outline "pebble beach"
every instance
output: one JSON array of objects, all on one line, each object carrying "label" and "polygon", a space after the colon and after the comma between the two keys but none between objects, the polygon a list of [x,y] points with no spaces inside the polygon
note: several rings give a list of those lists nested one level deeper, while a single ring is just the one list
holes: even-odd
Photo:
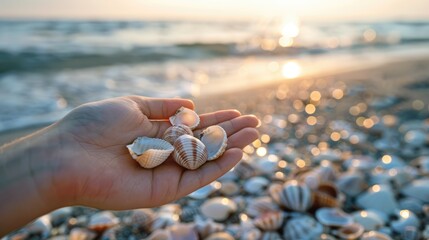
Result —
[{"label": "pebble beach", "polygon": [[[106,211],[77,206],[62,208],[43,216],[26,226],[8,235],[4,239],[166,239],[345,239],[382,240],[387,239],[408,239],[412,240],[429,239],[429,68],[429,57],[422,57],[410,60],[392,62],[344,73],[327,73],[292,79],[282,79],[266,85],[226,94],[195,97],[196,111],[202,113],[223,109],[236,108],[244,114],[254,114],[261,119],[260,138],[243,149],[244,155],[240,163],[221,178],[176,202],[152,209],[138,209],[126,211]],[[33,131],[38,127],[4,132],[0,135],[0,145]]]}]

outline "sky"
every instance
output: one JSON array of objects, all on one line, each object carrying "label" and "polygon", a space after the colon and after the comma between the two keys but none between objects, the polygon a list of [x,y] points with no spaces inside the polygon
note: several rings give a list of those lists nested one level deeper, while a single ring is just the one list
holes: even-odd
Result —
[{"label": "sky", "polygon": [[0,0],[0,17],[5,18],[61,18],[84,19],[146,19],[169,20],[236,20],[240,21],[255,20],[267,17],[296,17],[303,20],[328,21],[343,21],[404,20],[429,19],[429,0],[197,0],[78,0]]}]

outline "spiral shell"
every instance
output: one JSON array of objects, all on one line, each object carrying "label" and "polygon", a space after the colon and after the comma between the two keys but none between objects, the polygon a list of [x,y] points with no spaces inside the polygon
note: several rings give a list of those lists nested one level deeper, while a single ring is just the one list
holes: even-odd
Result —
[{"label": "spiral shell", "polygon": [[194,137],[189,135],[182,135],[175,141],[174,145],[174,149],[173,156],[175,160],[179,165],[188,169],[193,170],[198,168],[206,162],[208,157],[207,150],[205,146],[201,141]]},{"label": "spiral shell", "polygon": [[323,226],[312,217],[305,215],[300,216],[290,220],[285,224],[283,234],[284,239],[288,240],[303,239],[313,240],[320,239],[320,236],[323,232]]},{"label": "spiral shell", "polygon": [[196,128],[199,124],[200,123],[200,119],[197,113],[190,109],[184,107],[180,107],[176,112],[175,115],[174,115],[169,118],[170,122],[173,126],[180,125],[185,125],[192,129]]},{"label": "spiral shell", "polygon": [[361,224],[357,223],[353,223],[342,227],[338,230],[337,235],[342,239],[358,239],[364,232],[364,228]]},{"label": "spiral shell", "polygon": [[274,200],[278,200],[281,206],[294,211],[303,212],[307,210],[312,206],[313,200],[312,194],[310,189],[307,185],[303,183],[299,183],[298,181],[294,180],[289,180],[283,185],[281,191],[274,191],[273,193],[274,195],[278,194]]},{"label": "spiral shell", "polygon": [[142,167],[147,168],[153,168],[163,163],[169,156],[174,149],[172,145],[165,141],[161,139],[144,137],[138,137],[131,145],[126,145],[131,155]]},{"label": "spiral shell", "polygon": [[221,156],[225,150],[227,145],[227,135],[224,129],[218,125],[214,125],[207,128],[202,132],[200,136],[200,140],[206,145],[208,153],[208,161],[213,160]]},{"label": "spiral shell", "polygon": [[254,220],[254,225],[259,228],[265,231],[274,231],[278,229],[282,226],[284,218],[284,216],[283,212],[270,212],[263,214]]},{"label": "spiral shell", "polygon": [[339,193],[339,192],[337,188],[334,184],[328,183],[324,183],[320,185],[319,185],[318,189],[315,191],[314,195],[314,199],[313,208],[332,207],[338,207],[340,206],[340,202],[338,197]]},{"label": "spiral shell", "polygon": [[191,135],[193,134],[191,129],[188,126],[184,125],[177,125],[169,127],[164,133],[163,137],[163,139],[171,144],[175,144],[173,143],[181,136],[187,134],[187,135]]}]

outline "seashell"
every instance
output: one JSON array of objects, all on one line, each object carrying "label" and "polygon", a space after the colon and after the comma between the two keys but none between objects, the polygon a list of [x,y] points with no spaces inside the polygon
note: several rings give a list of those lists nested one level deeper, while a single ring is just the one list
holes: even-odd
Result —
[{"label": "seashell", "polygon": [[246,180],[246,182],[244,184],[244,189],[247,193],[254,194],[259,194],[263,193],[265,189],[269,184],[270,182],[265,178],[260,176],[256,176]]},{"label": "seashell", "polygon": [[88,224],[88,228],[95,231],[100,232],[101,232],[118,224],[119,223],[119,219],[109,211],[103,211],[101,212],[95,213],[95,214],[91,216]]},{"label": "seashell", "polygon": [[195,230],[193,225],[189,224],[177,224],[170,226],[165,230],[169,231],[171,238],[171,239],[175,239],[180,240],[178,239],[194,240],[198,240],[199,238],[197,231]]},{"label": "seashell", "polygon": [[385,222],[383,218],[379,216],[379,214],[374,211],[370,210],[365,210],[367,211],[359,211],[352,214],[352,216],[355,222],[360,224],[364,227],[365,231],[369,231],[376,230],[380,228],[385,225]]},{"label": "seashell", "polygon": [[241,160],[233,169],[233,171],[238,177],[242,179],[246,179],[257,175],[258,173],[258,172],[249,162],[245,160]]},{"label": "seashell", "polygon": [[274,183],[270,185],[268,189],[268,192],[270,196],[273,200],[276,203],[280,206],[282,205],[281,202],[281,198],[280,198],[283,187],[283,185],[278,183]]},{"label": "seashell", "polygon": [[339,196],[339,192],[337,188],[334,184],[326,183],[322,183],[324,184],[319,185],[318,189],[313,193],[314,202],[313,205],[314,208],[331,207],[339,207],[340,205]]},{"label": "seashell", "polygon": [[268,232],[263,232],[262,236],[261,236],[260,240],[282,240],[282,238],[280,234],[274,231],[266,231]]},{"label": "seashell", "polygon": [[261,231],[257,228],[253,228],[255,227],[252,228],[243,230],[241,236],[240,235],[240,240],[260,240],[262,236],[262,235]]},{"label": "seashell", "polygon": [[196,138],[192,136],[187,135],[183,135],[178,138],[174,144],[173,156],[176,162],[181,166],[191,170],[197,169],[207,161],[207,150],[205,146],[201,141]]},{"label": "seashell", "polygon": [[218,125],[214,125],[209,127],[202,131],[200,135],[200,139],[202,143],[206,146],[208,154],[208,161],[216,159],[221,156],[224,152],[227,146],[227,135],[224,129]]},{"label": "seashell", "polygon": [[160,211],[159,213],[158,211],[152,223],[150,224],[149,229],[150,232],[155,231],[153,230],[164,228],[168,226],[173,225],[178,223],[180,218],[178,214],[166,211]]},{"label": "seashell", "polygon": [[391,189],[386,185],[373,185],[368,191],[358,196],[356,203],[361,207],[365,209],[371,209],[380,211],[389,214],[394,213],[398,206],[394,195]]},{"label": "seashell", "polygon": [[232,196],[240,192],[240,186],[236,183],[233,181],[224,181],[226,182],[222,182],[221,187],[219,191],[224,195],[228,196]]},{"label": "seashell", "polygon": [[278,212],[279,210],[278,206],[274,203],[272,199],[268,197],[260,197],[258,198],[252,199],[247,206],[246,211],[247,214],[253,217],[257,217],[264,214],[271,212]]},{"label": "seashell", "polygon": [[280,211],[281,212],[268,212],[264,214],[261,215],[253,221],[254,225],[259,228],[265,231],[274,231],[278,229],[282,226],[284,218],[284,214]]},{"label": "seashell", "polygon": [[364,227],[361,225],[357,223],[353,223],[342,227],[338,230],[337,235],[342,239],[358,239],[364,232]]},{"label": "seashell", "polygon": [[375,231],[372,231],[364,233],[360,239],[361,240],[393,240],[392,238],[385,234],[380,232]]},{"label": "seashell", "polygon": [[355,171],[353,172],[347,172],[339,176],[336,182],[337,187],[344,193],[349,196],[356,196],[362,192],[363,190],[367,188],[367,185],[366,180],[363,174],[359,172]]},{"label": "seashell", "polygon": [[230,234],[226,232],[216,232],[218,233],[214,233],[210,235],[206,238],[204,239],[207,240],[234,240],[234,237]]},{"label": "seashell", "polygon": [[214,233],[218,232],[222,232],[224,229],[225,228],[223,224],[217,223],[210,219],[204,220],[203,220],[200,218],[198,218],[195,222],[195,228],[201,238],[204,239],[208,236]]},{"label": "seashell", "polygon": [[406,186],[402,189],[401,193],[406,196],[417,199],[424,202],[425,203],[429,203],[429,178],[420,178],[422,179],[417,179],[412,182]]},{"label": "seashell", "polygon": [[176,112],[175,115],[174,115],[169,118],[170,122],[173,126],[178,125],[184,125],[188,126],[192,130],[196,128],[199,124],[200,123],[200,119],[197,113],[190,109],[184,107],[180,107]]},{"label": "seashell", "polygon": [[138,227],[136,228],[147,230],[151,225],[155,218],[155,213],[150,209],[136,209],[132,211],[129,219],[131,224],[134,226]]},{"label": "seashell", "polygon": [[318,221],[322,224],[326,226],[336,227],[340,227],[348,225],[352,223],[353,223],[353,218],[348,214],[342,211],[341,209],[337,208],[321,208],[317,210],[315,214]]},{"label": "seashell", "polygon": [[203,215],[216,221],[223,221],[227,219],[231,213],[233,213],[237,211],[237,206],[235,202],[227,198],[217,197],[216,198],[212,198],[207,200],[201,205],[200,209]]},{"label": "seashell", "polygon": [[412,227],[419,228],[420,222],[416,215],[412,212],[408,210],[403,210],[396,212],[395,215],[397,218],[397,220],[391,221],[390,225],[392,229],[396,232],[401,234],[405,231],[407,227]]},{"label": "seashell", "polygon": [[204,199],[206,198],[213,193],[220,189],[222,184],[219,182],[215,181],[195,191],[188,195],[190,197],[194,199]]},{"label": "seashell", "polygon": [[168,142],[173,145],[176,140],[181,136],[186,134],[187,135],[193,135],[192,131],[188,126],[184,125],[175,125],[170,127],[165,131],[163,136],[162,139]]},{"label": "seashell", "polygon": [[280,205],[286,208],[291,210],[300,212],[304,212],[309,209],[312,205],[313,201],[313,197],[310,188],[304,183],[300,183],[295,180],[290,180],[285,182],[280,192],[278,192],[278,197],[276,197],[279,201]]},{"label": "seashell", "polygon": [[290,219],[284,226],[283,231],[283,236],[285,240],[293,240],[297,239],[308,240],[318,240],[323,232],[323,226],[312,217],[305,215],[303,215],[298,217]]},{"label": "seashell", "polygon": [[126,145],[131,155],[142,167],[147,168],[153,168],[161,164],[169,157],[171,153],[174,149],[172,145],[165,141],[161,139],[144,137],[138,137],[131,145]]},{"label": "seashell", "polygon": [[91,240],[96,238],[97,234],[94,232],[90,230],[83,228],[74,228],[70,231],[69,235],[69,239],[72,240]]}]

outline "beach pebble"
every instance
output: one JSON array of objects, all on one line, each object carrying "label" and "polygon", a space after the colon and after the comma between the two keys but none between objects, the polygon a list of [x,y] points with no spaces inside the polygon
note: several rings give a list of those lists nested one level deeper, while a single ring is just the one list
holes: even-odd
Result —
[{"label": "beach pebble", "polygon": [[420,179],[417,179],[412,182],[408,185],[403,188],[401,192],[403,194],[409,197],[414,198],[415,198],[424,202],[425,203],[429,203],[429,178],[424,178]]},{"label": "beach pebble", "polygon": [[237,210],[237,206],[235,202],[227,198],[219,197],[215,197],[217,198],[212,198],[205,201],[200,208],[200,209],[203,214],[203,215],[216,221],[223,221],[227,219],[231,213],[233,213]]},{"label": "beach pebble", "polygon": [[206,238],[204,239],[207,240],[234,240],[234,237],[230,234],[226,232],[217,232],[219,233],[214,233],[210,235]]},{"label": "beach pebble", "polygon": [[206,199],[207,197],[221,188],[221,183],[216,181],[213,182],[195,191],[188,195],[190,197],[196,199]]},{"label": "beach pebble", "polygon": [[355,222],[360,224],[364,227],[365,231],[371,231],[379,229],[385,225],[385,221],[384,220],[377,212],[370,210],[365,210],[363,211],[359,211],[352,214],[353,219]]},{"label": "beach pebble", "polygon": [[254,194],[263,194],[266,188],[270,182],[265,178],[263,177],[258,176],[248,179],[244,184],[244,189],[247,193]]},{"label": "beach pebble", "polygon": [[392,229],[396,232],[401,234],[405,232],[408,227],[413,227],[418,228],[420,224],[420,222],[416,215],[412,212],[408,210],[402,210],[395,213],[397,220],[393,220],[390,224]]},{"label": "beach pebble", "polygon": [[238,194],[240,190],[240,186],[235,182],[233,181],[225,181],[221,183],[220,193],[221,193],[226,196],[232,196]]},{"label": "beach pebble", "polygon": [[398,207],[397,203],[391,188],[386,185],[373,185],[369,190],[362,194],[357,197],[356,203],[361,207],[368,210],[372,209],[375,210],[381,211],[387,214],[393,214]]}]

